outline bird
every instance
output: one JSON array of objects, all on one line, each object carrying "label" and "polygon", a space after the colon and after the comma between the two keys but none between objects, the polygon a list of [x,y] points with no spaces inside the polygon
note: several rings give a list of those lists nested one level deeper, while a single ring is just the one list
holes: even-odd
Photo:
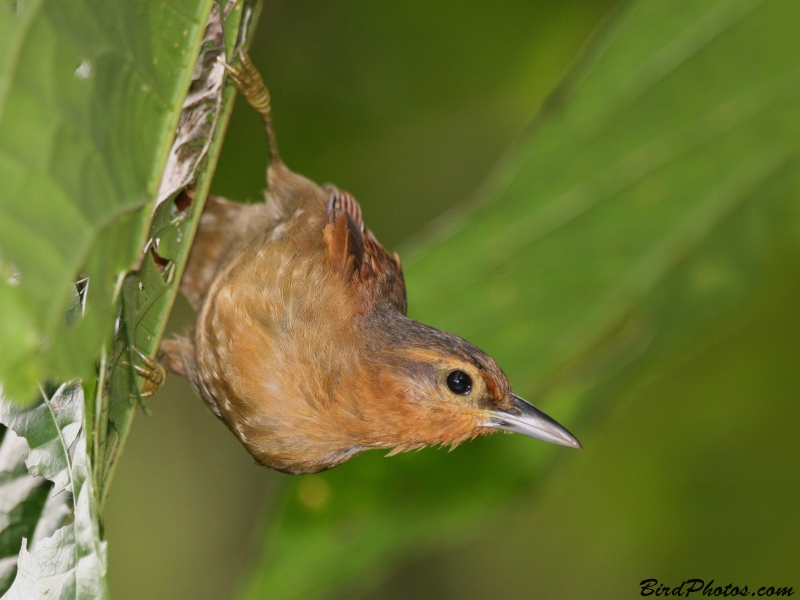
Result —
[{"label": "bird", "polygon": [[238,90],[263,118],[270,156],[265,202],[246,205],[217,197],[207,198],[180,287],[197,313],[192,330],[162,342],[161,351],[169,370],[188,379],[197,394],[242,443],[257,463],[288,474],[309,474],[332,468],[369,449],[389,450],[387,456],[432,445],[454,446],[476,437],[504,430],[579,449],[581,444],[567,429],[513,392],[506,375],[490,356],[465,339],[408,318],[405,282],[400,257],[387,251],[364,222],[360,205],[352,195],[330,184],[321,186],[289,169],[281,158],[273,125],[269,92],[246,52],[239,55],[238,67],[219,60]]}]

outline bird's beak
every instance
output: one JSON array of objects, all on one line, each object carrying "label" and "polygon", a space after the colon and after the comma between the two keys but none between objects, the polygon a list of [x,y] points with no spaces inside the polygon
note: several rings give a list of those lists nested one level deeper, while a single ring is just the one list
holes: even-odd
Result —
[{"label": "bird's beak", "polygon": [[553,419],[520,397],[513,395],[514,405],[509,409],[492,409],[490,419],[483,426],[501,429],[518,433],[552,443],[582,449],[581,444],[569,431]]}]

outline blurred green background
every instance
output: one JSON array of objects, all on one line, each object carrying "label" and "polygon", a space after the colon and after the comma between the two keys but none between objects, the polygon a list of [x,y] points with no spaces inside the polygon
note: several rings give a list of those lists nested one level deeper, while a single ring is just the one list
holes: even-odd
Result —
[{"label": "blurred green background", "polygon": [[[477,441],[449,456],[453,477],[469,492],[470,462],[458,459],[519,443],[557,460],[541,487],[517,486],[511,506],[463,523],[463,535],[402,550],[359,573],[355,582],[330,587],[331,598],[624,598],[638,596],[638,581],[654,577],[672,586],[693,577],[740,585],[796,585],[800,456],[791,435],[798,422],[800,318],[796,309],[800,278],[797,248],[789,241],[770,243],[757,286],[701,335],[647,363],[579,420],[569,420],[567,407],[555,413],[585,444],[581,454],[509,436]],[[388,248],[397,246],[450,207],[470,196],[533,116],[598,25],[615,7],[615,1],[373,2],[266,2],[251,53],[272,92],[277,131],[284,159],[297,173],[350,190],[360,201],[369,225]],[[270,520],[296,493],[312,518],[315,489],[257,466],[182,380],[172,376],[150,404],[155,418],[138,417],[113,484],[105,516],[112,592],[115,598],[227,598],[244,589],[246,573],[257,563]],[[212,192],[240,200],[260,198],[267,153],[259,118],[240,101],[235,108]],[[453,330],[469,331],[470,312],[458,314],[469,298],[450,298]],[[170,323],[174,332],[189,327],[192,311],[180,300]],[[504,352],[489,334],[475,340],[492,353]],[[533,387],[516,366],[509,370],[514,385]],[[497,472],[520,471],[520,465],[495,464]],[[371,454],[351,461],[362,466],[376,460]],[[350,464],[330,474],[347,479]],[[400,468],[414,457],[391,458]],[[307,578],[317,576],[310,562]]]}]

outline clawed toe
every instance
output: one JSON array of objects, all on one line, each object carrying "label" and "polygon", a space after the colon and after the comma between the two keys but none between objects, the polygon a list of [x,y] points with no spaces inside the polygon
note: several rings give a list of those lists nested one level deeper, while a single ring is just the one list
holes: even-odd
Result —
[{"label": "clawed toe", "polygon": [[271,161],[274,163],[281,162],[271,116],[271,98],[262,78],[246,53],[241,53],[240,58],[240,68],[228,64],[221,55],[218,60],[228,73],[237,89],[245,98],[251,106],[261,114],[264,123],[270,151]]},{"label": "clawed toe", "polygon": [[[140,376],[146,380],[140,394],[129,394],[133,398],[141,397],[145,398],[153,396],[163,384],[166,378],[166,370],[159,362],[143,353],[138,349],[134,347],[133,350],[138,356],[143,364],[133,366],[133,370]],[[120,361],[120,364],[130,367],[131,365],[126,361]]]}]

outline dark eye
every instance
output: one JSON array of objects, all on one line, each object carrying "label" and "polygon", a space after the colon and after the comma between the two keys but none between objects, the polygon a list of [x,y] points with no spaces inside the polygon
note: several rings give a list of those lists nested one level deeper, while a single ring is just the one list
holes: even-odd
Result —
[{"label": "dark eye", "polygon": [[472,380],[469,375],[462,371],[458,370],[455,370],[448,374],[446,381],[448,387],[453,393],[461,395],[467,395],[471,392],[472,386]]}]

